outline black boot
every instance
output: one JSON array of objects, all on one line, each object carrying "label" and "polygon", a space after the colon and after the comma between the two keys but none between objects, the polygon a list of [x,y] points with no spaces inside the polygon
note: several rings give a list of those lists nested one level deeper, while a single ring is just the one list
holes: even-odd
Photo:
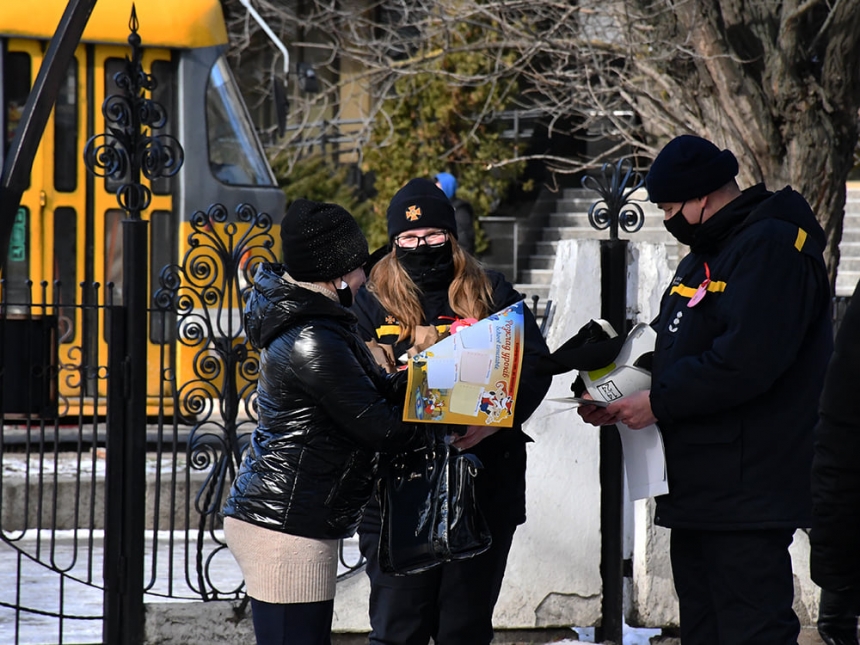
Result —
[{"label": "black boot", "polygon": [[819,615],[817,625],[819,634],[826,645],[859,645],[857,633],[857,616],[860,609],[860,594],[853,592],[833,592],[822,589],[820,598]]}]

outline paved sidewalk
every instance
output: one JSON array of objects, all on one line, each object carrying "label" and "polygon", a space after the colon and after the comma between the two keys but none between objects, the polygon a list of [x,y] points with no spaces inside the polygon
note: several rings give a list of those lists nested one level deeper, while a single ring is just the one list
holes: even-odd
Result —
[{"label": "paved sidewalk", "polygon": [[[798,639],[798,645],[825,645],[818,634],[816,628],[812,627],[807,627],[802,629]],[[680,639],[673,637],[658,637],[651,640],[651,645],[681,645]]]},{"label": "paved sidewalk", "polygon": [[[101,610],[102,592],[100,587],[102,537],[98,531],[93,537],[93,559],[83,558],[81,548],[86,549],[88,537],[76,532],[42,533],[42,541],[37,531],[4,536],[16,543],[14,548],[0,540],[0,601],[14,605],[18,593],[22,604],[49,612],[57,611],[60,594],[64,597],[63,609],[66,613],[82,616],[97,616]],[[542,630],[511,630],[498,632],[493,645],[565,645],[581,642],[593,642],[593,629],[546,629]],[[26,613],[21,616],[19,641],[22,645],[56,643],[56,619],[43,615]],[[85,643],[100,643],[101,620],[70,620],[64,626],[64,642]],[[627,628],[623,645],[682,645],[678,637],[654,635],[656,630]],[[223,582],[242,580],[235,563],[225,550],[215,561],[210,572]],[[0,606],[0,636],[13,634],[16,628],[14,613],[8,606]],[[333,634],[332,645],[367,645],[367,634]],[[801,634],[797,645],[824,645],[814,628],[805,628]],[[66,573],[65,588],[60,593],[57,574],[30,558],[49,562]],[[183,589],[188,593],[183,569],[174,570],[173,593]],[[351,563],[357,556],[357,543],[353,538],[345,546],[345,556]],[[158,580],[153,589],[164,594],[167,590],[167,580]],[[167,598],[146,596],[148,600],[164,602]],[[177,564],[185,559],[183,553],[178,553]],[[19,575],[23,586],[17,588],[15,582]],[[168,539],[170,535],[159,535],[160,541]],[[146,547],[151,555],[152,543]],[[193,593],[183,594],[193,598]]]}]

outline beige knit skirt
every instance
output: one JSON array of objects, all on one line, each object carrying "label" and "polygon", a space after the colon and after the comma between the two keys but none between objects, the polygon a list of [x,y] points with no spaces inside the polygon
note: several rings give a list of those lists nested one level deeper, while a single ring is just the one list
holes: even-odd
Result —
[{"label": "beige knit skirt", "polygon": [[325,601],[334,598],[338,561],[338,540],[322,540],[300,537],[257,526],[228,516],[224,521],[224,532],[227,545],[243,573],[248,595],[255,599],[271,603],[297,603]]}]

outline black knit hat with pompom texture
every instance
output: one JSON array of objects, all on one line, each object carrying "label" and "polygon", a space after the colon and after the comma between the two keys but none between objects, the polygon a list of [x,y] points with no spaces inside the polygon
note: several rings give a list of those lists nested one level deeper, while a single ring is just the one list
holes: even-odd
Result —
[{"label": "black knit hat with pompom texture", "polygon": [[299,281],[312,282],[324,282],[343,276],[364,265],[369,259],[368,245],[365,237],[352,215],[341,206],[329,203],[320,203],[298,198],[289,206],[282,221],[280,233],[286,270],[291,277]]}]

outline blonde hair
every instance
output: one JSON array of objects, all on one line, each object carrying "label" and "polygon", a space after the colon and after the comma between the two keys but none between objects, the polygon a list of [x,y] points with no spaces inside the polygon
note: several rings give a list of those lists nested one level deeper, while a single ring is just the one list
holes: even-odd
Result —
[{"label": "blonde hair", "polygon": [[[401,329],[398,341],[413,340],[415,328],[424,324],[425,317],[419,298],[420,290],[397,260],[396,251],[394,248],[372,268],[367,285],[368,290],[376,296],[383,308],[397,319]],[[453,312],[460,317],[481,319],[492,313],[492,301],[493,289],[491,281],[479,262],[461,248],[453,237],[449,237],[453,256],[454,276],[448,290],[448,301]]]}]

